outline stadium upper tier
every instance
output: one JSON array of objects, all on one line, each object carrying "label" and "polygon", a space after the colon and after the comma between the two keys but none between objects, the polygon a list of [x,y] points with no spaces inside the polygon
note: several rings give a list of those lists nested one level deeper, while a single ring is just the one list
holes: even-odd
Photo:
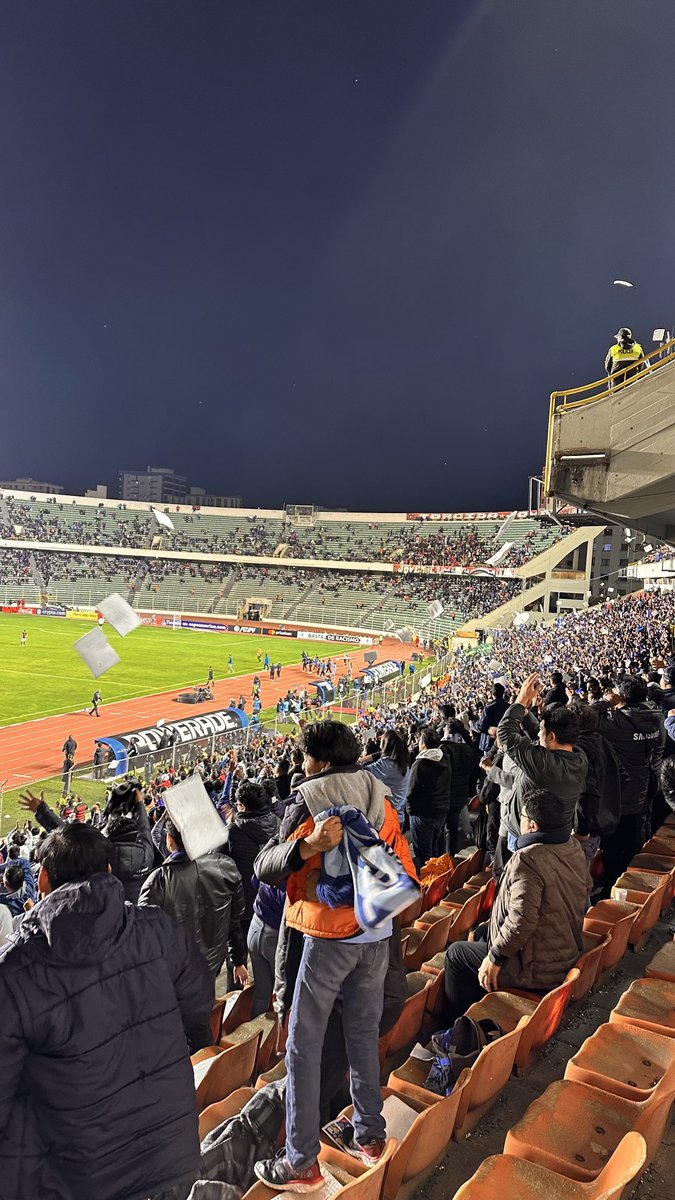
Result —
[{"label": "stadium upper tier", "polygon": [[511,598],[522,585],[520,579],[463,575],[417,575],[273,566],[203,562],[190,562],[121,555],[4,549],[0,558],[0,598],[7,600],[48,601],[73,606],[94,606],[113,590],[123,595],[138,608],[229,614],[236,618],[249,602],[263,602],[266,617],[278,620],[290,620],[385,630],[410,625],[417,629],[432,625],[426,606],[433,600],[439,600],[446,611],[432,626],[436,634],[448,634],[468,620],[488,613]]},{"label": "stadium upper tier", "polygon": [[319,512],[311,526],[292,523],[284,511],[193,509],[175,506],[163,508],[173,524],[173,532],[161,531],[150,507],[83,498],[53,500],[6,492],[0,494],[0,537],[5,539],[69,545],[143,549],[151,545],[153,537],[163,534],[163,548],[191,553],[353,562],[382,562],[406,565],[460,567],[483,564],[502,550],[498,565],[511,569],[518,568],[559,540],[568,530],[541,518],[524,513],[474,514],[450,514],[436,520],[414,514],[354,514]]}]

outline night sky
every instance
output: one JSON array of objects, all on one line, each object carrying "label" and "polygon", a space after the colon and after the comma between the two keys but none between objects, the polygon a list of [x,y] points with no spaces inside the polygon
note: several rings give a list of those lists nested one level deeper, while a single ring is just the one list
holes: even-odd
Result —
[{"label": "night sky", "polygon": [[[675,2],[668,0],[50,0],[4,0],[0,5],[0,388],[2,403],[0,479],[27,474],[63,483],[69,491],[116,480],[117,468],[170,465],[210,491],[241,493],[249,506],[304,502],[359,509],[439,511],[525,506],[528,476],[542,467],[549,392],[599,378],[613,333],[626,323],[648,344],[654,327],[675,321],[675,69]],[[617,276],[637,281],[632,294],[611,286]]]}]

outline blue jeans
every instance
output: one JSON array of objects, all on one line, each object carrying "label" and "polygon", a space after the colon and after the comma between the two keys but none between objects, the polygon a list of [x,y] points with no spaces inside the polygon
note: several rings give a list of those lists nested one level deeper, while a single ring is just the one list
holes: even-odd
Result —
[{"label": "blue jeans", "polygon": [[410,821],[413,856],[418,868],[421,869],[430,858],[437,857],[445,853],[445,816],[434,818],[428,818],[411,815]]},{"label": "blue jeans", "polygon": [[386,1138],[383,1118],[378,1043],[385,977],[389,960],[389,940],[353,945],[335,940],[306,937],[293,998],[286,1054],[287,1077],[286,1100],[286,1156],[292,1168],[297,1170],[310,1165],[317,1159],[320,1147],[320,1079],[322,1051],[328,1020],[337,997],[341,993],[343,1030],[350,1071],[350,1088],[354,1109],[353,1123],[357,1140],[362,1144]]},{"label": "blue jeans", "polygon": [[280,931],[264,923],[258,915],[254,913],[248,932],[247,942],[253,971],[254,991],[252,1014],[253,1018],[269,1011],[275,980],[275,956]]}]

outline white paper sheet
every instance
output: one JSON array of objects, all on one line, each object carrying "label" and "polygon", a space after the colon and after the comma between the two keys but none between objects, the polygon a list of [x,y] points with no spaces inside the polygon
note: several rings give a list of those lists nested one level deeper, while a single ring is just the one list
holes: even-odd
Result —
[{"label": "white paper sheet", "polygon": [[106,620],[116,631],[120,636],[125,637],[141,625],[141,619],[124,598],[117,593],[113,593],[98,604],[99,610]]},{"label": "white paper sheet", "polygon": [[164,792],[163,799],[170,817],[181,833],[188,857],[193,860],[222,846],[225,840],[226,828],[208,795],[200,776],[193,775]]},{"label": "white paper sheet", "polygon": [[88,667],[94,677],[98,678],[120,662],[119,656],[101,629],[96,627],[77,641],[74,648]]}]

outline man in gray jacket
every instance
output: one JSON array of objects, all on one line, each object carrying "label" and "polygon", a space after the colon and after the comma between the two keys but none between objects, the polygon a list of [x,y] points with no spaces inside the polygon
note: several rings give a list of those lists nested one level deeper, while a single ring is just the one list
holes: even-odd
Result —
[{"label": "man in gray jacket", "polygon": [[553,705],[545,707],[540,724],[530,710],[539,696],[540,680],[536,674],[531,674],[524,682],[515,701],[501,719],[498,729],[498,740],[513,765],[513,787],[506,803],[502,806],[499,842],[496,857],[496,872],[500,873],[513,851],[521,831],[520,820],[523,804],[528,794],[537,790],[550,791],[562,803],[564,823],[572,830],[576,806],[586,781],[588,763],[583,751],[575,747],[574,742],[579,733],[579,717],[565,706]]},{"label": "man in gray jacket", "polygon": [[474,941],[451,943],[445,957],[445,988],[450,1024],[487,991],[517,988],[544,993],[560,984],[583,952],[582,928],[590,882],[585,854],[579,842],[571,834],[565,804],[552,794],[541,790],[528,793],[521,812],[521,831],[499,884],[488,924],[477,928]]}]

